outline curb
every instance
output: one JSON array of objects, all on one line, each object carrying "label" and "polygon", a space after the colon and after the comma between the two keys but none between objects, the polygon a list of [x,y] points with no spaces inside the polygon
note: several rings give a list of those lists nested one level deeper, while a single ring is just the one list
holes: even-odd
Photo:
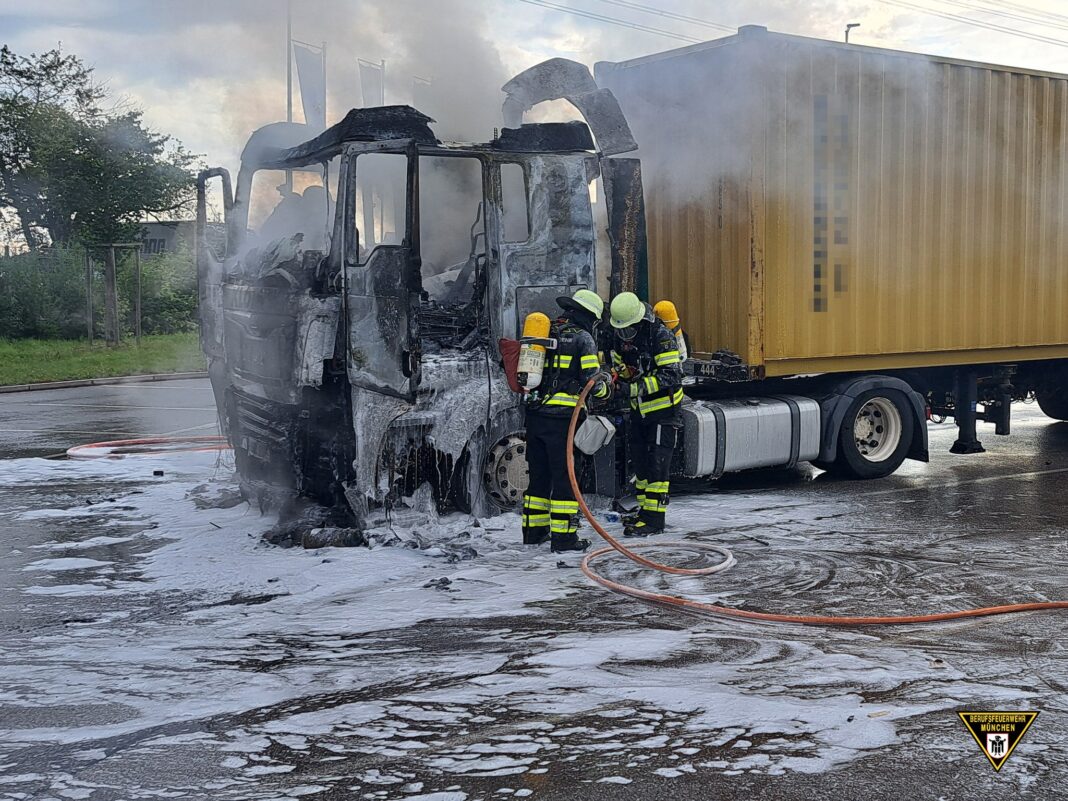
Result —
[{"label": "curb", "polygon": [[192,372],[106,377],[99,378],[0,386],[0,394],[31,391],[84,387],[102,385],[108,385],[202,378],[208,378],[208,372],[204,371]]}]

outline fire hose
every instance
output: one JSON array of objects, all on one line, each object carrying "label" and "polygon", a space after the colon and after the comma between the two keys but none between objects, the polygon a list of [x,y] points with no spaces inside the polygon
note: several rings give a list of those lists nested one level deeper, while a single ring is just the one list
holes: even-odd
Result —
[{"label": "fire hose", "polygon": [[[718,604],[702,602],[679,596],[648,591],[612,580],[597,572],[592,566],[595,561],[615,551],[641,566],[672,575],[693,576],[709,575],[726,570],[737,562],[729,549],[709,544],[687,541],[646,543],[628,548],[607,532],[590,511],[576,479],[573,445],[578,420],[589,393],[596,383],[595,378],[587,382],[572,413],[567,437],[566,460],[569,481],[580,509],[595,530],[609,545],[587,554],[581,562],[581,570],[589,579],[611,591],[656,604],[672,606],[692,613],[738,619],[750,622],[770,622],[837,626],[892,625],[930,623],[1029,611],[1052,610],[1068,610],[1068,601],[1052,601],[1011,604],[918,615],[870,616],[838,616],[786,614],[744,610]],[[676,548],[718,553],[723,559],[709,567],[683,568],[663,564],[637,554],[635,549]]]},{"label": "fire hose", "polygon": [[166,436],[160,437],[107,441],[74,446],[68,449],[66,453],[69,458],[76,459],[103,458],[117,458],[136,455],[163,455],[184,452],[197,452],[229,450],[231,446],[226,438],[217,436],[188,436],[184,437]]}]

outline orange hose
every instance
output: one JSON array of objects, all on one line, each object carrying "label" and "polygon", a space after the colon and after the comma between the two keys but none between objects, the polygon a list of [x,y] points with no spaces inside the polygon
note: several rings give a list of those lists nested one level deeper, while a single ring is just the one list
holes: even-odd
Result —
[{"label": "orange hose", "polygon": [[[107,441],[73,446],[67,450],[67,456],[71,458],[116,458],[129,455],[164,455],[169,453],[215,451],[228,450],[231,446],[225,438],[216,436],[190,436],[186,437],[162,437]],[[105,451],[99,454],[92,453],[93,449]]]},{"label": "orange hose", "polygon": [[1031,602],[919,615],[875,616],[846,616],[800,615],[748,611],[720,605],[701,602],[678,596],[647,591],[616,582],[597,573],[590,565],[595,559],[615,551],[640,565],[665,573],[677,575],[706,575],[725,569],[735,562],[727,549],[696,543],[679,542],[646,544],[635,547],[679,547],[713,549],[725,555],[724,561],[708,568],[686,569],[662,564],[638,555],[611,536],[593,516],[581,492],[575,473],[573,443],[578,419],[587,397],[596,382],[592,378],[583,389],[570,420],[567,439],[566,460],[569,480],[580,509],[593,528],[610,545],[585,556],[581,564],[582,572],[593,581],[610,590],[642,600],[676,607],[690,612],[729,617],[751,622],[774,622],[815,625],[853,626],[862,625],[894,625],[938,622],[1019,612],[1047,610],[1068,610],[1068,601]]}]

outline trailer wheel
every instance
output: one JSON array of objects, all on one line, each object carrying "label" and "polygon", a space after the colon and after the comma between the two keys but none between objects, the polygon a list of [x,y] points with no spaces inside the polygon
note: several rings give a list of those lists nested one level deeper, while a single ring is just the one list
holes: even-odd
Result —
[{"label": "trailer wheel", "polygon": [[1068,393],[1059,389],[1047,389],[1039,390],[1036,394],[1036,400],[1042,412],[1052,419],[1068,421]]},{"label": "trailer wheel", "polygon": [[830,472],[847,478],[862,479],[882,478],[895,472],[907,456],[914,434],[914,417],[908,398],[897,389],[877,388],[863,392],[854,399],[844,417],[838,433],[837,456],[833,463],[825,466]]}]

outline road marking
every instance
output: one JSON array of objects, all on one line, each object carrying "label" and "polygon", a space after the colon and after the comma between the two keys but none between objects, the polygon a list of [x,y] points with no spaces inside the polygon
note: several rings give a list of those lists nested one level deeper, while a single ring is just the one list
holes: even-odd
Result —
[{"label": "road marking", "polygon": [[865,492],[864,496],[883,495],[927,489],[936,489],[947,488],[969,484],[981,483],[1000,480],[1030,478],[1060,474],[1068,472],[1068,467],[1047,470],[1008,474],[991,475],[940,483],[928,483],[921,485]]},{"label": "road marking", "polygon": [[218,421],[211,423],[195,426],[180,429],[168,432],[159,436],[167,437],[185,433],[209,428],[216,429],[218,428]]},{"label": "road marking", "polygon": [[90,408],[114,410],[119,409],[142,409],[153,410],[217,412],[216,407],[167,407],[115,404],[88,404],[68,403],[23,401],[10,401],[5,405],[27,404],[38,406],[54,406],[72,408]]},{"label": "road marking", "polygon": [[[865,491],[862,497],[880,496],[934,489],[943,489],[972,484],[1003,480],[1026,479],[1068,473],[1068,467],[1020,473],[990,475],[939,483],[932,482],[914,486],[898,487],[881,490]],[[809,490],[819,497],[792,502],[780,508],[789,509],[823,504],[828,502],[826,495],[834,487],[859,483],[839,481],[833,483],[823,483]],[[809,484],[810,481],[781,487],[753,489],[733,488],[723,493],[723,497],[734,497],[782,494]],[[678,496],[680,501],[685,498],[703,497],[710,493],[700,492],[688,492]],[[849,495],[844,498],[838,498],[837,502],[847,502],[860,496]]]},{"label": "road marking", "polygon": [[[203,386],[176,386],[177,382],[156,382],[144,384],[139,383],[119,384],[105,384],[80,387],[58,388],[54,390],[39,390],[43,392],[53,392],[64,389],[68,390],[89,391],[103,390],[112,391],[118,390],[125,391],[134,389],[163,390],[174,392],[211,391],[210,384]],[[202,379],[184,379],[190,381],[198,381]]]},{"label": "road marking", "polygon": [[64,434],[85,435],[92,436],[100,434],[115,435],[121,435],[133,437],[143,437],[145,435],[134,432],[120,431],[84,431],[41,429],[0,429],[0,433],[31,433],[54,434]]}]

